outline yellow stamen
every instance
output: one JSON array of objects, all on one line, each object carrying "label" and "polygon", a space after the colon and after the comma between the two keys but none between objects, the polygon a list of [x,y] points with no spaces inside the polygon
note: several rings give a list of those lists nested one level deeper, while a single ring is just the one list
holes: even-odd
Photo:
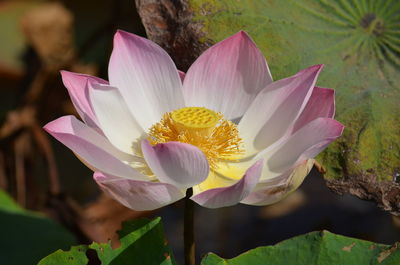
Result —
[{"label": "yellow stamen", "polygon": [[161,120],[150,128],[149,135],[149,140],[151,144],[165,143],[172,141],[177,141],[191,144],[198,147],[204,153],[213,169],[217,169],[217,163],[222,160],[229,160],[238,159],[243,153],[242,144],[242,140],[239,136],[239,133],[236,125],[230,121],[223,118],[223,115],[202,107],[185,107],[165,114]]}]

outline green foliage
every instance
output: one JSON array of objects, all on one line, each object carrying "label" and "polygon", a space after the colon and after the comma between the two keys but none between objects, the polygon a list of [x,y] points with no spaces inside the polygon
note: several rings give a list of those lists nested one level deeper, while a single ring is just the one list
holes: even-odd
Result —
[{"label": "green foliage", "polygon": [[20,207],[4,192],[0,190],[0,243],[0,263],[10,265],[24,265],[35,264],[44,256],[60,248],[66,248],[75,243],[74,237],[59,225],[55,223],[51,220],[35,213],[25,210]]},{"label": "green foliage", "polygon": [[[394,265],[400,263],[400,252],[397,244],[389,246],[333,234],[327,231],[313,232],[284,241],[274,246],[260,247],[249,251],[235,258],[226,260],[211,253],[205,256],[201,265],[229,265],[250,264],[254,265],[261,264],[281,265],[291,264],[302,265],[327,264],[348,265],[346,264],[359,265],[369,264],[374,265]],[[80,246],[74,247],[69,251],[57,251],[43,259],[38,265],[86,265],[88,261],[86,251],[90,249],[95,250],[102,265],[133,265],[137,264],[156,265],[161,264],[165,265],[176,264],[171,251],[164,239],[160,217],[153,220],[141,219],[124,223],[122,229],[119,233],[121,244],[120,248],[112,249],[110,244],[104,244],[94,243],[88,246]]]},{"label": "green foliage", "polygon": [[62,265],[62,264],[75,265],[86,265],[89,261],[86,255],[86,252],[88,248],[88,247],[83,245],[81,246],[74,246],[68,251],[58,250],[40,261],[37,265],[53,265],[57,264]]},{"label": "green foliage", "polygon": [[274,246],[260,247],[249,251],[235,258],[227,260],[223,259],[212,253],[207,255],[202,261],[201,265],[237,265],[242,264],[261,265],[285,265],[289,264],[304,265],[322,265],[326,264],[345,265],[349,264],[356,265],[363,265],[367,264],[374,265],[392,265],[399,264],[400,260],[400,252],[396,244],[392,247],[366,241],[355,239],[333,234],[324,230],[323,232],[314,232],[284,241]]},{"label": "green foliage", "polygon": [[328,176],[337,178],[345,176],[364,175],[369,174],[384,180],[391,180],[399,174],[400,154],[400,109],[398,103],[400,96],[400,15],[400,2],[389,0],[289,0],[285,1],[277,0],[260,1],[256,0],[189,0],[190,6],[194,14],[193,20],[203,25],[204,38],[199,41],[217,42],[242,29],[248,32],[266,56],[273,76],[276,80],[291,75],[308,66],[324,63],[325,67],[317,85],[337,89],[337,119],[346,126],[344,136],[333,144],[319,158],[328,169]]},{"label": "green foliage", "polygon": [[157,218],[151,221],[146,219],[141,219],[130,222],[124,223],[121,231],[119,232],[121,247],[113,250],[109,244],[103,244],[93,243],[89,247],[97,251],[99,258],[102,262],[102,265],[134,264],[165,264],[175,264],[172,258],[172,252],[164,238],[164,233],[160,218]]},{"label": "green foliage", "polygon": [[88,261],[85,253],[89,249],[95,250],[102,265],[118,265],[123,264],[136,265],[160,265],[169,265],[176,264],[173,257],[172,252],[169,247],[164,238],[164,234],[160,217],[153,220],[141,219],[124,223],[122,229],[119,233],[121,245],[120,248],[112,249],[110,244],[94,243],[88,246],[80,246],[74,247],[69,251],[57,251],[41,260],[38,265],[51,265],[55,264],[66,265],[86,265]]},{"label": "green foliage", "polygon": [[0,210],[4,212],[15,213],[21,213],[21,214],[25,213],[25,210],[21,207],[5,192],[1,190],[0,191]]}]

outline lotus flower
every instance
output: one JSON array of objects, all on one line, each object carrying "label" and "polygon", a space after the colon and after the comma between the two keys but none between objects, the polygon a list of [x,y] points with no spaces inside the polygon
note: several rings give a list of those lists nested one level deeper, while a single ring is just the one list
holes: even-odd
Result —
[{"label": "lotus flower", "polygon": [[109,64],[109,82],[99,78],[65,71],[61,72],[64,84],[67,88],[73,103],[83,122],[72,116],[64,116],[47,124],[44,129],[73,151],[94,172],[94,178],[100,187],[125,206],[137,210],[152,210],[172,203],[184,197],[187,188],[193,188],[192,200],[205,207],[214,208],[229,206],[241,203],[252,205],[267,205],[278,201],[286,196],[300,185],[313,166],[313,158],[331,142],[342,134],[343,126],[333,119],[335,107],[333,90],[314,86],[323,65],[312,66],[288,78],[273,82],[265,58],[247,34],[242,31],[216,44],[203,53],[190,68],[186,75],[178,70],[166,52],[153,42],[130,33],[119,31],[114,36],[114,47]]}]

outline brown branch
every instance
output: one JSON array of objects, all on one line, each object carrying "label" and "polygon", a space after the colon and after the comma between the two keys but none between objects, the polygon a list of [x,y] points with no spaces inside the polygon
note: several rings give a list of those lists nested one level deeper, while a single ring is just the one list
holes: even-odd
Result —
[{"label": "brown branch", "polygon": [[6,172],[6,165],[4,155],[1,151],[0,154],[0,189],[6,190],[8,186],[8,184]]},{"label": "brown branch", "polygon": [[26,179],[25,164],[25,160],[27,153],[27,144],[29,144],[29,134],[25,133],[20,136],[14,143],[15,159],[15,171],[16,181],[17,199],[18,203],[23,206],[26,206]]},{"label": "brown branch", "polygon": [[45,87],[45,85],[51,75],[51,72],[43,68],[39,69],[32,82],[27,93],[26,94],[24,100],[27,106],[28,105],[32,105],[36,103],[42,94]]},{"label": "brown branch", "polygon": [[368,175],[363,176],[352,176],[347,178],[339,179],[325,179],[327,185],[332,191],[341,195],[344,194],[349,193],[361,199],[375,202],[381,208],[387,211],[396,216],[400,216],[400,184],[393,181],[378,181],[375,176]]},{"label": "brown branch", "polygon": [[35,120],[36,111],[32,107],[24,107],[20,109],[11,111],[7,115],[6,120],[0,128],[0,141],[6,141],[17,135],[22,131],[31,125]]},{"label": "brown branch", "polygon": [[56,161],[52,147],[50,142],[47,136],[44,132],[42,128],[41,128],[35,123],[32,127],[32,131],[34,139],[36,142],[39,149],[43,154],[46,160],[48,168],[49,188],[51,194],[55,195],[60,193],[60,189],[59,176]]},{"label": "brown branch", "polygon": [[139,14],[145,27],[148,38],[162,46],[170,55],[180,70],[186,71],[189,67],[200,54],[212,44],[208,41],[200,42],[199,39],[204,38],[204,34],[202,30],[202,25],[191,20],[192,14],[189,9],[188,1],[184,0],[166,0],[162,1],[156,0],[136,0],[136,6]]}]

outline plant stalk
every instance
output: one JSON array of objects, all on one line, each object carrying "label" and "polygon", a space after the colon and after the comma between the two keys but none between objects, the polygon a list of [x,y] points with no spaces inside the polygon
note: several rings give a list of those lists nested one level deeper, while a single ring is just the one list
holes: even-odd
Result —
[{"label": "plant stalk", "polygon": [[194,203],[190,198],[193,194],[193,188],[188,188],[186,194],[185,200],[184,217],[184,249],[185,261],[185,265],[195,265],[195,250],[194,227]]}]

